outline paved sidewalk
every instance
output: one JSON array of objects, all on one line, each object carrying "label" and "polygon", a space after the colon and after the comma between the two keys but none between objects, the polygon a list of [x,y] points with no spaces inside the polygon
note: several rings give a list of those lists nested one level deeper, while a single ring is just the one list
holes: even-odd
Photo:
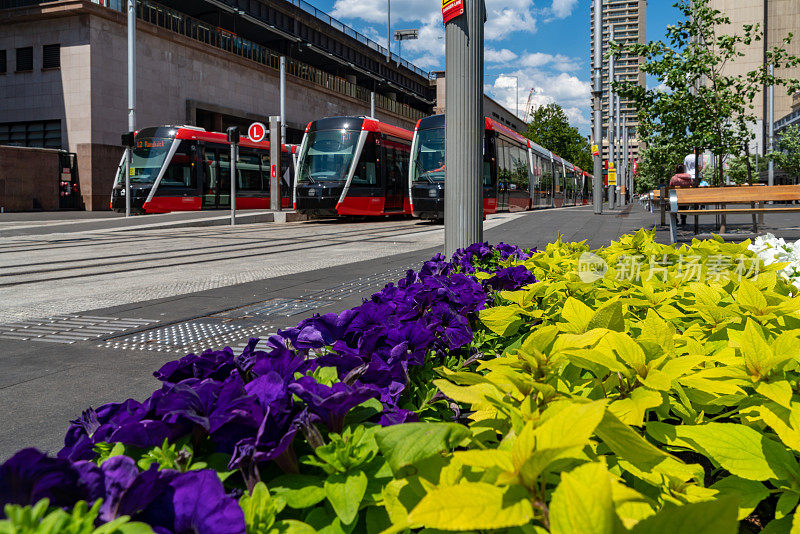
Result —
[{"label": "paved sidewalk", "polygon": [[[407,268],[415,268],[442,249],[443,227],[411,220],[380,220],[368,222],[317,222],[200,229],[131,231],[109,233],[85,232],[1,239],[0,247],[0,317],[15,317],[19,328],[0,326],[0,462],[21,447],[34,446],[53,452],[59,450],[68,422],[89,406],[132,398],[143,399],[160,386],[151,374],[165,362],[204,348],[241,347],[251,335],[262,336],[291,325],[314,313],[337,312],[356,305],[387,282],[399,279]],[[655,225],[656,217],[637,206],[594,216],[591,206],[490,217],[486,224],[485,239],[540,247],[562,235],[565,240],[588,240],[592,247],[602,246],[624,234]],[[779,219],[766,220],[800,232],[800,217]],[[658,229],[659,241],[668,241],[668,229]]]}]

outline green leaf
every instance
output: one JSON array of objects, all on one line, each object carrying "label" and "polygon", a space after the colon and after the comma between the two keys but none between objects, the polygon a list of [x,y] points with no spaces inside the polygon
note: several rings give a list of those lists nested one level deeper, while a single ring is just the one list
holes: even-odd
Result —
[{"label": "green leaf", "polygon": [[717,500],[695,503],[677,507],[675,506],[667,505],[657,514],[640,522],[631,530],[631,534],[674,534],[678,533],[695,534],[736,534],[738,530],[738,508],[736,498],[728,497]]},{"label": "green leaf", "polygon": [[561,482],[554,491],[550,508],[551,534],[613,534],[621,526],[615,510],[612,494],[612,486],[610,476],[604,465],[597,463],[589,463],[561,475]]},{"label": "green leaf", "polygon": [[337,473],[328,477],[324,483],[324,487],[325,495],[342,523],[349,525],[354,521],[357,515],[367,487],[368,481],[366,474],[363,471],[359,470],[354,472],[345,474]]},{"label": "green leaf", "polygon": [[791,409],[791,402],[793,393],[790,385],[788,381],[784,380],[770,383],[760,382],[756,387],[756,392],[786,408]]},{"label": "green leaf", "polygon": [[492,530],[527,524],[533,519],[533,511],[527,492],[521,486],[499,487],[481,482],[463,482],[458,485],[434,488],[428,492],[408,516],[410,524],[445,530]]},{"label": "green leaf", "polygon": [[796,460],[781,444],[768,438],[757,431],[744,425],[732,423],[710,423],[700,426],[679,426],[675,428],[677,437],[693,443],[698,451],[704,454],[733,474],[749,480],[764,481],[771,479],[785,480],[791,478],[797,471]]},{"label": "green leaf", "polygon": [[518,330],[522,323],[520,312],[520,307],[516,305],[500,306],[481,310],[478,315],[481,322],[494,333],[500,336],[511,336]]},{"label": "green leaf", "polygon": [[298,475],[283,475],[276,478],[270,482],[271,490],[275,495],[283,499],[289,507],[296,509],[305,509],[314,506],[325,498],[325,492],[322,479],[314,476],[296,474]]},{"label": "green leaf", "polygon": [[629,398],[618,400],[610,404],[608,409],[624,423],[633,426],[642,426],[646,410],[661,405],[663,401],[662,396],[659,392],[640,387],[635,389]]},{"label": "green leaf", "polygon": [[592,309],[582,302],[570,296],[564,303],[561,313],[561,317],[568,325],[567,331],[574,333],[581,333],[586,332],[589,325],[595,313]]},{"label": "green leaf", "polygon": [[392,470],[396,475],[403,467],[411,465],[442,452],[452,450],[464,439],[470,434],[469,429],[460,424],[452,423],[408,423],[382,428],[376,432],[375,437],[382,454],[387,460]]},{"label": "green leaf", "polygon": [[305,523],[295,520],[282,520],[275,523],[269,533],[270,534],[316,534],[317,530]]},{"label": "green leaf", "polygon": [[738,519],[741,520],[748,516],[758,505],[763,500],[769,496],[769,490],[761,483],[756,481],[748,480],[735,476],[726,476],[714,484],[710,487],[718,491],[720,497],[732,496],[737,498],[739,508]]},{"label": "green leaf", "polygon": [[277,511],[267,488],[263,482],[259,482],[253,489],[252,493],[243,495],[239,501],[240,506],[244,514],[245,524],[247,528],[247,534],[255,534],[265,532],[271,527],[274,522]]},{"label": "green leaf", "polygon": [[625,323],[623,313],[622,304],[619,300],[615,300],[599,308],[594,314],[588,324],[588,330],[599,328],[606,329],[619,332],[623,332],[625,328]]}]

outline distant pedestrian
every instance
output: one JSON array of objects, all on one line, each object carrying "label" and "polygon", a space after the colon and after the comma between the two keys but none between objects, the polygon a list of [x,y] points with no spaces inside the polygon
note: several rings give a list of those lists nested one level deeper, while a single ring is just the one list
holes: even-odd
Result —
[{"label": "distant pedestrian", "polygon": [[686,172],[685,164],[679,164],[676,168],[675,174],[671,178],[669,184],[669,188],[682,187],[691,187],[693,183],[693,179],[692,175]]}]

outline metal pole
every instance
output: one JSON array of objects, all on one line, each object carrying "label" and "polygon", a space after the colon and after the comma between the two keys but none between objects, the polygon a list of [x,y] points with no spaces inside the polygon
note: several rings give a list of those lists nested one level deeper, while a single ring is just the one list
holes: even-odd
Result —
[{"label": "metal pole", "polygon": [[[615,96],[612,83],[615,79],[614,73],[615,69],[615,56],[610,54],[608,62],[608,85],[609,89],[608,104],[608,131],[609,163],[614,165],[616,171],[615,139],[616,135],[614,122],[615,116]],[[616,186],[609,184],[608,191],[608,195],[609,209],[615,209],[615,193]],[[609,42],[614,40],[614,25],[610,25],[609,34]]]},{"label": "metal pole", "polygon": [[[128,0],[127,6],[128,24],[128,37],[127,41],[128,47],[128,128],[129,132],[134,132],[136,127],[135,113],[136,105],[136,56],[135,52],[136,48],[135,38],[136,22],[136,0]],[[130,146],[126,151],[125,192],[125,203],[126,217],[130,217],[131,213],[131,201],[130,174],[132,155]]]},{"label": "metal pole", "polygon": [[518,119],[519,117],[519,76],[515,77],[516,85],[516,115]]},{"label": "metal pole", "polygon": [[240,138],[239,128],[234,126],[227,129],[227,139],[230,144],[230,160],[229,164],[230,174],[230,195],[231,217],[231,224],[233,227],[236,223],[236,184],[238,176],[237,173],[238,145]]},{"label": "metal pole", "polygon": [[[769,152],[774,151],[774,126],[775,122],[774,115],[774,84],[771,84],[768,89],[768,118],[769,122],[768,127],[768,148]],[[768,165],[768,186],[774,186],[774,161],[770,157]],[[774,76],[774,65],[769,65],[769,72],[770,76]]]},{"label": "metal pole", "polygon": [[281,211],[281,200],[282,198],[280,185],[281,169],[281,155],[282,155],[278,124],[280,117],[274,116],[270,116],[270,202],[271,210],[276,211]]},{"label": "metal pole", "polygon": [[370,117],[374,118],[375,116],[375,93],[373,90],[370,95]]},{"label": "metal pole", "polygon": [[[620,105],[621,99],[619,95],[615,95],[615,136],[617,164],[618,173],[623,170],[623,163],[625,156],[622,151],[622,139],[621,116],[621,112]],[[619,206],[624,206],[625,204],[624,198],[621,193],[621,188],[624,184],[624,173],[618,176],[618,183],[617,187],[620,192],[617,196]],[[619,81],[619,77],[617,77],[615,81]]]},{"label": "metal pole", "polygon": [[627,204],[628,199],[633,200],[631,188],[629,167],[630,161],[630,150],[628,138],[627,117],[623,117],[623,128],[622,132],[623,150],[623,159],[622,157],[624,173],[623,174],[624,178],[623,183],[625,190],[625,195],[623,195],[623,202]]},{"label": "metal pole", "polygon": [[280,119],[281,143],[286,143],[286,130],[287,130],[285,109],[286,97],[286,57],[281,55],[280,60]]},{"label": "metal pole", "polygon": [[391,0],[387,0],[387,62],[391,62]]},{"label": "metal pole", "polygon": [[451,256],[456,250],[483,240],[482,209],[482,156],[484,128],[483,97],[484,29],[485,4],[483,0],[466,1],[464,13],[446,23],[446,78],[457,83],[446,84],[445,133],[445,253]]},{"label": "metal pole", "polygon": [[599,147],[599,154],[594,157],[593,176],[593,205],[595,214],[603,214],[603,173],[602,150],[602,25],[602,0],[594,0],[594,85],[593,89],[594,105],[594,143]]}]

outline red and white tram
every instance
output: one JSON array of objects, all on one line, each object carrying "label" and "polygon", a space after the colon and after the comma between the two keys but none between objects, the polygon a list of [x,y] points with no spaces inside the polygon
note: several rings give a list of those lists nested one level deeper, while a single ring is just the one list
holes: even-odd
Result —
[{"label": "red and white tram", "polygon": [[[135,136],[130,173],[131,207],[135,212],[150,213],[164,213],[174,211],[195,211],[230,207],[231,174],[230,169],[230,146],[224,133],[210,132],[193,126],[163,126],[138,130]],[[268,140],[256,143],[242,136],[239,146],[239,157],[236,167],[236,209],[268,209],[270,204],[270,153]],[[282,206],[290,207],[294,173],[294,154],[296,146],[283,144],[281,167],[282,171],[281,186]],[[125,163],[123,155],[112,191],[111,208],[116,211],[125,211]]]},{"label": "red and white tram", "polygon": [[299,150],[293,200],[294,208],[301,214],[325,217],[344,215],[355,216],[377,216],[395,214],[412,214],[406,185],[413,132],[366,117],[331,117],[309,123]]}]

